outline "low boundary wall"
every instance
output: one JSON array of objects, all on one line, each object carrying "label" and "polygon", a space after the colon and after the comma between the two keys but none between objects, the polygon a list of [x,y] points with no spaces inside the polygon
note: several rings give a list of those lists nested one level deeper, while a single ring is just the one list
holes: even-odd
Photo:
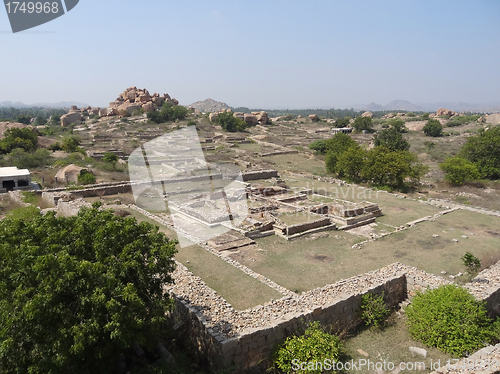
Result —
[{"label": "low boundary wall", "polygon": [[[307,322],[315,320],[338,331],[355,328],[361,322],[358,313],[362,295],[371,292],[379,295],[383,292],[386,303],[393,308],[415,292],[453,283],[445,279],[399,263],[395,263],[381,269],[347,279],[295,296],[289,296],[243,311],[237,311],[199,278],[190,273],[183,265],[179,264],[175,274],[176,284],[168,288],[176,300],[176,309],[172,314],[172,318],[183,323],[182,337],[198,357],[214,371],[225,370],[229,373],[263,373],[270,363],[272,349],[287,337],[304,330]],[[479,300],[486,300],[489,312],[493,315],[500,314],[500,263],[480,273],[466,288]]]}]

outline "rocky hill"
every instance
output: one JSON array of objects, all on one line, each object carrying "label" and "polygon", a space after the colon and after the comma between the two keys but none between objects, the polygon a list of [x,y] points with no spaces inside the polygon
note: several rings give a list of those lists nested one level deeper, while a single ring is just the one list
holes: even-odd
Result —
[{"label": "rocky hill", "polygon": [[231,109],[226,103],[216,101],[210,98],[207,99],[202,101],[200,101],[196,102],[190,105],[189,106],[201,112],[205,112],[205,113],[209,112],[213,113],[216,112],[220,112],[224,110]]}]

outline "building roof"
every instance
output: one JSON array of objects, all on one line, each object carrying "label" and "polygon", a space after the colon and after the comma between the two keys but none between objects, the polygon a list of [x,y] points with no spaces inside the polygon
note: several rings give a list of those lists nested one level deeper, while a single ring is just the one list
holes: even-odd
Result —
[{"label": "building roof", "polygon": [[16,167],[1,167],[0,170],[0,177],[21,177],[30,176],[30,171],[27,169],[19,169]]}]

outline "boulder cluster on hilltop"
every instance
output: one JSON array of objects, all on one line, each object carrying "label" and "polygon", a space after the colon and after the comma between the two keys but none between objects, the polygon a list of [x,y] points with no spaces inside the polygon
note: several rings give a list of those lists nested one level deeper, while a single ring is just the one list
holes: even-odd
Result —
[{"label": "boulder cluster on hilltop", "polygon": [[[233,112],[233,116],[244,121],[249,125],[256,125],[258,124],[263,125],[267,124],[270,120],[267,112],[263,111],[258,112],[252,112],[251,114],[247,113],[239,112]],[[220,113],[228,112],[232,112],[231,108],[214,113],[211,113],[209,116],[210,121],[214,122]]]},{"label": "boulder cluster on hilltop", "polygon": [[197,110],[203,113],[216,113],[230,109],[229,105],[224,102],[220,102],[209,98],[208,99],[201,101],[196,102],[188,106],[191,108],[195,110]]},{"label": "boulder cluster on hilltop", "polygon": [[146,112],[153,112],[157,107],[161,107],[165,101],[173,105],[177,105],[180,103],[175,99],[171,98],[169,94],[164,94],[161,96],[157,93],[151,95],[147,89],[137,89],[137,87],[129,87],[121,94],[118,97],[114,102],[111,102],[108,108],[101,109],[100,116],[129,115],[135,111],[143,109]]},{"label": "boulder cluster on hilltop", "polygon": [[155,93],[151,95],[147,89],[139,89],[136,87],[130,87],[118,96],[116,100],[110,103],[109,107],[105,108],[93,108],[89,106],[85,108],[79,109],[75,106],[72,106],[69,112],[61,117],[61,126],[67,126],[72,123],[83,120],[84,114],[90,114],[99,115],[100,117],[115,116],[128,116],[137,111],[151,112],[155,111],[157,107],[161,107],[164,102],[170,103],[172,105],[177,105],[180,103],[174,98],[172,98],[166,93],[162,95]]}]

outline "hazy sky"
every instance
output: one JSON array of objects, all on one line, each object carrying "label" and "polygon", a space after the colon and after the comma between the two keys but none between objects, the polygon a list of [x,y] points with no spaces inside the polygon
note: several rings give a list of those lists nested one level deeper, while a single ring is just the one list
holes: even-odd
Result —
[{"label": "hazy sky", "polygon": [[395,99],[404,99],[416,103],[443,101],[458,101],[477,103],[500,102],[500,1],[494,0],[431,0],[399,1],[315,0],[181,1],[82,0],[70,13],[51,22],[25,32],[12,35],[6,12],[0,9],[0,44],[2,53],[0,65],[0,101],[44,102],[77,101],[104,107],[128,86],[146,88],[151,92],[168,93],[185,105],[208,97],[236,106],[275,108],[347,107],[372,102],[383,104]]}]

